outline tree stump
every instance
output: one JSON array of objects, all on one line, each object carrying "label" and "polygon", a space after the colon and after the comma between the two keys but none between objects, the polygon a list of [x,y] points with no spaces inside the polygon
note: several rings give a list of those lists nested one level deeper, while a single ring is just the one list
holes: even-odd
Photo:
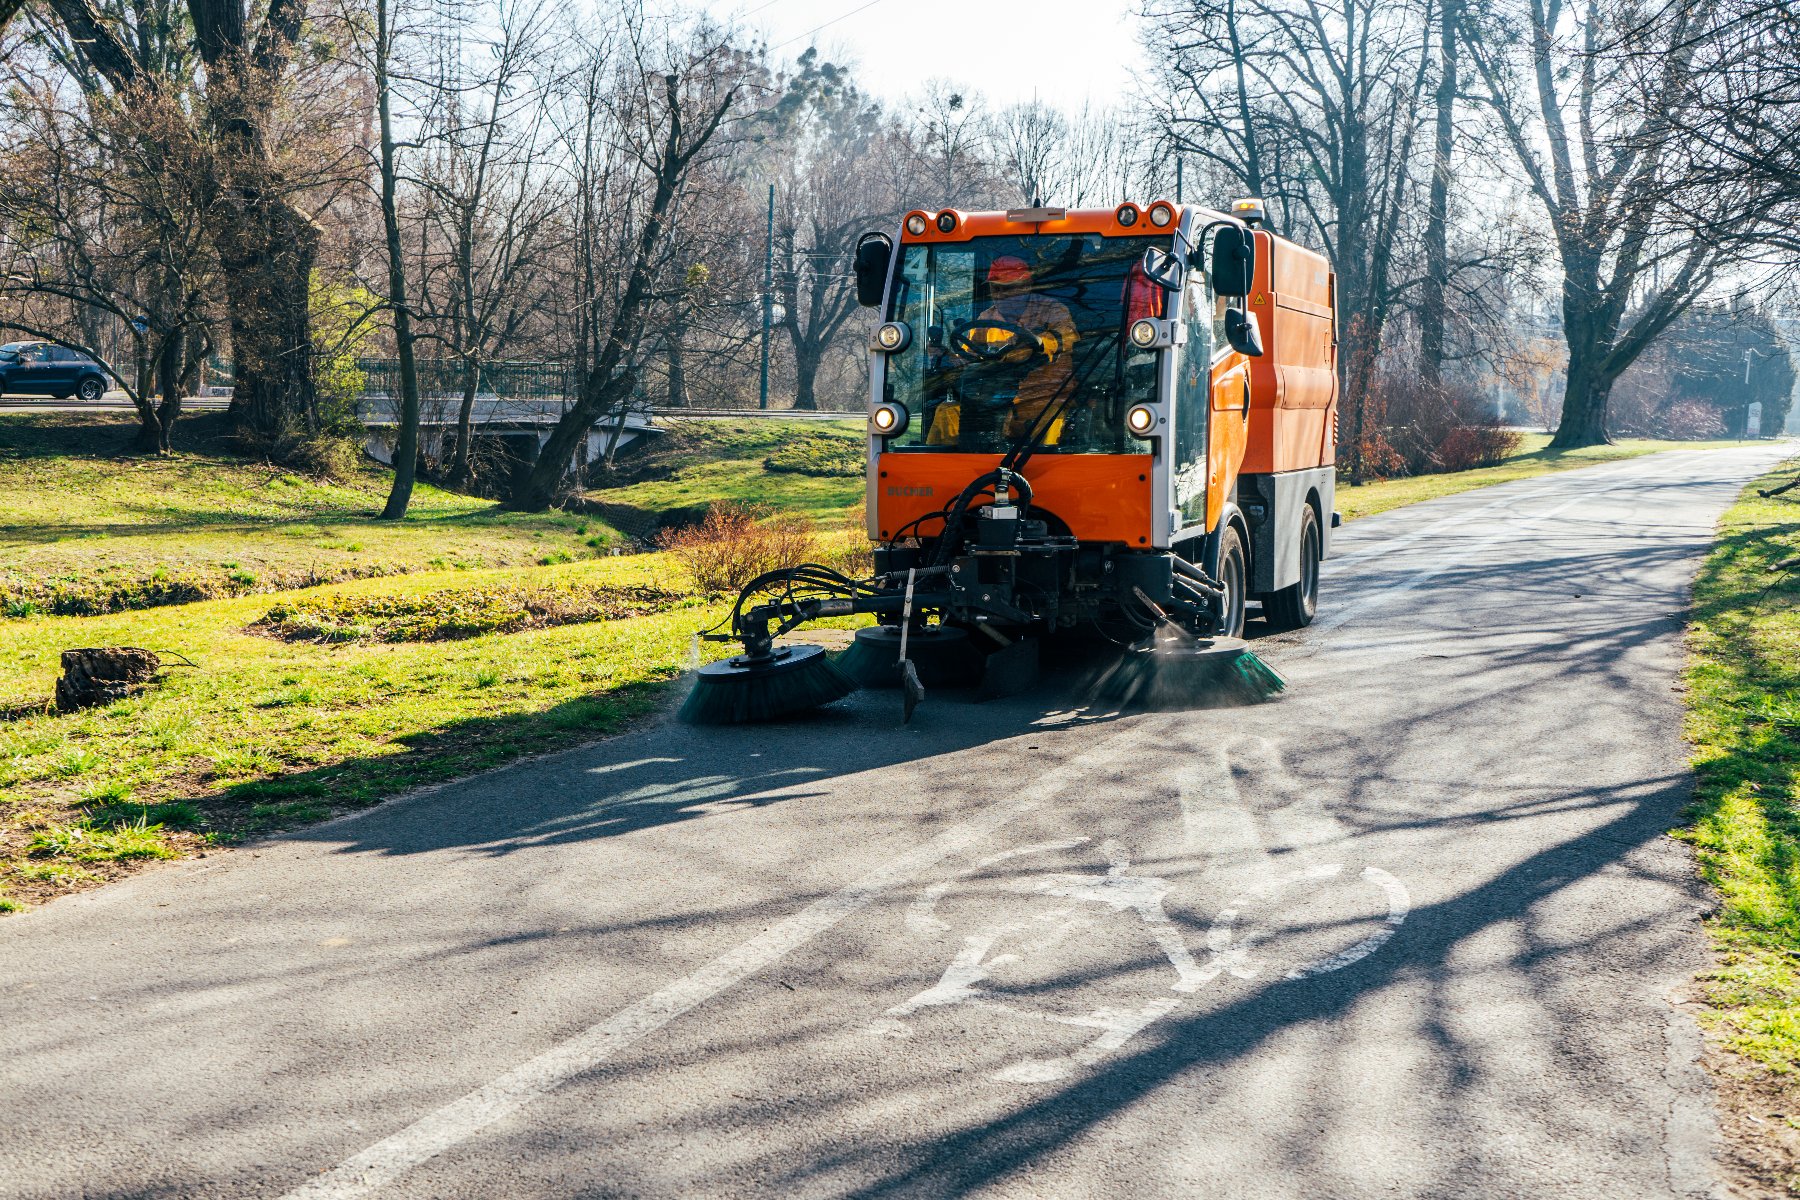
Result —
[{"label": "tree stump", "polygon": [[89,707],[111,703],[142,691],[161,665],[159,657],[151,651],[132,647],[103,647],[66,650],[61,653],[63,676],[56,682],[55,697],[58,710],[66,713]]}]

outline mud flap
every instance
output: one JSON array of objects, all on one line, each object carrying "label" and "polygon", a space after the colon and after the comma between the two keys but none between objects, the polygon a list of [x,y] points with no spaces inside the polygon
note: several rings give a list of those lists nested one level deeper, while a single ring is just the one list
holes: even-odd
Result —
[{"label": "mud flap", "polygon": [[996,699],[1017,694],[1034,686],[1039,680],[1039,644],[1036,638],[1022,638],[986,657],[982,678],[978,687],[976,700]]}]

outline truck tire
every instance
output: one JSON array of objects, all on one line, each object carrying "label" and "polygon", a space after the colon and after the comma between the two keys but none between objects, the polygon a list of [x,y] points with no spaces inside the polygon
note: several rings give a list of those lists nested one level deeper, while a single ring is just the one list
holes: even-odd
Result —
[{"label": "truck tire", "polygon": [[1217,636],[1242,637],[1245,623],[1246,584],[1248,579],[1247,560],[1241,538],[1235,525],[1227,525],[1221,534],[1218,557],[1218,582],[1223,585],[1225,592],[1222,616]]},{"label": "truck tire", "polygon": [[1320,563],[1322,555],[1322,539],[1320,525],[1311,504],[1302,505],[1300,539],[1300,577],[1297,582],[1265,597],[1264,611],[1268,624],[1277,631],[1299,629],[1311,624],[1316,614]]}]

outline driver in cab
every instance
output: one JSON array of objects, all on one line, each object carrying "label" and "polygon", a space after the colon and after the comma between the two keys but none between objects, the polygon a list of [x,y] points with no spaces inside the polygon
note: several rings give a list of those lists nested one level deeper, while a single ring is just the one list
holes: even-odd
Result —
[{"label": "driver in cab", "polygon": [[[985,341],[1000,362],[1016,367],[1035,363],[1021,380],[1005,425],[1006,438],[1017,441],[1031,431],[1046,409],[1060,401],[1072,370],[1071,352],[1078,335],[1069,309],[1055,299],[1032,292],[1033,277],[1029,264],[1019,257],[1007,255],[994,258],[986,275],[992,302],[979,314],[969,335],[971,341]],[[926,442],[934,445],[957,442],[961,415],[946,405],[934,421]],[[1046,435],[1046,441],[1053,444],[1059,432],[1054,426]]]}]

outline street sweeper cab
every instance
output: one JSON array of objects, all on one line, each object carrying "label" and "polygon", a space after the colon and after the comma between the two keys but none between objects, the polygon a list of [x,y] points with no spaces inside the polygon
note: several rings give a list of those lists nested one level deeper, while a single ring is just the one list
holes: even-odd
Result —
[{"label": "street sweeper cab", "polygon": [[[744,642],[745,654],[705,669],[688,704],[692,720],[750,720],[820,703],[858,684],[901,683],[915,701],[923,686],[981,680],[990,693],[1030,686],[1046,638],[1080,636],[1167,654],[1177,642],[1205,676],[1224,678],[1241,698],[1262,698],[1279,685],[1240,641],[1252,605],[1274,629],[1306,626],[1317,612],[1319,568],[1332,530],[1337,392],[1335,279],[1324,258],[1268,231],[1260,201],[1239,201],[1230,213],[1160,201],[1101,209],[1024,208],[1001,212],[911,211],[894,234],[864,234],[854,253],[859,300],[881,311],[870,359],[866,528],[876,546],[874,578],[854,582],[816,565],[772,573],[745,589],[723,636]],[[879,618],[837,663],[810,647],[777,646],[773,638],[816,616],[871,612]]]}]

